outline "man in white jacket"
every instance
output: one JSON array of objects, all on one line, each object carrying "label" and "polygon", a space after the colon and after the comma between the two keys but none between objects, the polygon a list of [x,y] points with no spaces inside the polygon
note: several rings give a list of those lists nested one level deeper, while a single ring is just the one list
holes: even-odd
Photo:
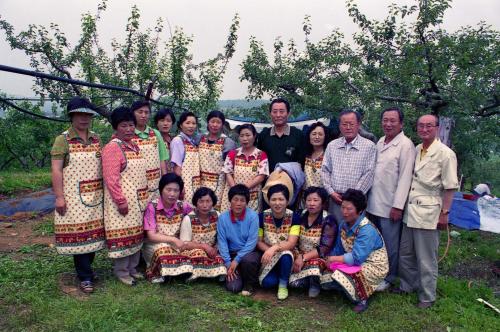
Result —
[{"label": "man in white jacket", "polygon": [[376,291],[384,291],[394,284],[397,277],[399,254],[399,247],[403,213],[411,183],[416,151],[412,142],[403,132],[404,113],[398,108],[392,107],[384,110],[381,115],[382,127],[385,135],[377,143],[377,160],[373,185],[370,191],[367,210],[370,220],[377,226],[383,237],[387,250],[389,261],[389,272],[386,278],[378,287]]},{"label": "man in white jacket", "polygon": [[417,291],[419,301],[417,306],[423,309],[431,307],[435,303],[438,272],[438,261],[439,229],[446,229],[448,222],[448,217],[454,193],[459,186],[457,174],[457,162],[455,153],[436,138],[439,127],[439,121],[436,115],[429,114],[420,117],[417,123],[417,132],[423,143],[418,145],[413,177],[408,199],[407,208],[403,219],[404,223],[401,236],[399,265],[400,287],[399,292],[410,292]]}]

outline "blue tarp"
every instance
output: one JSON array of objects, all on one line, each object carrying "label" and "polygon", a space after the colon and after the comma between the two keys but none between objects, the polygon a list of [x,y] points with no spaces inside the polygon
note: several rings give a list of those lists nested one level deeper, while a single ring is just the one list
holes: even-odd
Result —
[{"label": "blue tarp", "polygon": [[468,230],[475,230],[480,229],[480,216],[477,204],[478,202],[464,199],[462,193],[456,192],[451,206],[449,218],[449,222],[454,225]]},{"label": "blue tarp", "polygon": [[27,213],[44,214],[49,213],[53,211],[55,206],[55,196],[52,189],[47,189],[43,191],[30,194],[21,198],[16,198],[0,202],[0,220],[9,221],[9,217],[11,217],[17,214]]}]

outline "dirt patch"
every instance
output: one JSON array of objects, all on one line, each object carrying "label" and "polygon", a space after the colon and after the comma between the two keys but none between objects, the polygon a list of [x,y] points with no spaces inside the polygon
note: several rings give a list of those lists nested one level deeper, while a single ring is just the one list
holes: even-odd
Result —
[{"label": "dirt patch", "polygon": [[12,223],[6,222],[0,222],[0,252],[14,252],[27,245],[39,244],[54,247],[54,236],[42,236],[35,234],[33,230],[35,226],[43,222],[43,219],[38,219],[36,220],[32,220]]},{"label": "dirt patch", "polygon": [[499,279],[500,262],[492,263],[489,261],[479,258],[471,261],[458,263],[451,271],[446,274],[461,279],[469,281],[469,287],[475,282],[484,282],[496,292],[500,290],[500,277]]}]

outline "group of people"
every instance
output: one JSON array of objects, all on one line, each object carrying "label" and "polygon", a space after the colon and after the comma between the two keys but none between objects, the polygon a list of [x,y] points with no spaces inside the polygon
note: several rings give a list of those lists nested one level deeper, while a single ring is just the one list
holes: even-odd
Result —
[{"label": "group of people", "polygon": [[[458,187],[456,156],[451,149],[437,139],[439,121],[435,115],[424,115],[417,120],[417,132],[423,143],[416,148],[403,131],[404,113],[398,108],[387,108],[380,114],[384,135],[376,144],[360,135],[361,117],[357,111],[343,110],[339,117],[340,137],[331,141],[328,128],[321,122],[313,123],[305,133],[289,124],[290,104],[283,98],[274,99],[268,107],[273,126],[258,133],[252,124],[244,124],[236,128],[239,146],[223,132],[225,117],[221,111],[211,111],[207,117],[207,134],[198,135],[198,119],[194,113],[187,111],[181,114],[177,123],[178,135],[171,135],[176,119],[171,109],[160,109],[154,116],[155,129],[148,126],[152,108],[147,101],[136,101],[129,107],[122,106],[113,110],[110,121],[115,133],[103,148],[99,137],[90,130],[95,107],[86,98],[74,97],[67,106],[71,127],[56,138],[51,152],[53,185],[56,201],[55,225],[56,247],[59,253],[72,255],[82,292],[94,291],[92,263],[96,251],[106,248],[113,261],[113,273],[123,284],[132,285],[145,278],[154,283],[160,283],[171,277],[182,276],[191,281],[200,278],[215,278],[224,282],[229,291],[249,296],[257,285],[277,289],[278,300],[287,299],[289,286],[307,288],[309,297],[317,297],[322,289],[342,291],[355,304],[354,311],[361,312],[368,308],[368,298],[376,291],[392,290],[397,293],[418,292],[419,308],[429,308],[436,300],[438,229],[446,226],[453,193]],[[281,181],[269,171],[284,172],[289,164],[297,164],[304,181]],[[146,276],[137,270],[142,255],[146,264]]]}]

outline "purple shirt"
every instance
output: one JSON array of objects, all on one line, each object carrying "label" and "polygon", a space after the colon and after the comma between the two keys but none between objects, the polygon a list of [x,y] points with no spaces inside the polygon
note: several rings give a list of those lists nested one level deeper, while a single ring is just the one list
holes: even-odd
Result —
[{"label": "purple shirt", "polygon": [[[154,205],[150,202],[148,205],[144,215],[144,231],[157,231],[156,219],[155,218],[156,214]],[[165,208],[161,199],[159,199],[156,208],[157,212],[163,210],[164,214],[168,217],[172,217],[178,204],[175,204],[170,208],[167,209]],[[186,215],[192,211],[193,209],[190,204],[186,202],[182,202],[183,210],[183,215]]]}]

